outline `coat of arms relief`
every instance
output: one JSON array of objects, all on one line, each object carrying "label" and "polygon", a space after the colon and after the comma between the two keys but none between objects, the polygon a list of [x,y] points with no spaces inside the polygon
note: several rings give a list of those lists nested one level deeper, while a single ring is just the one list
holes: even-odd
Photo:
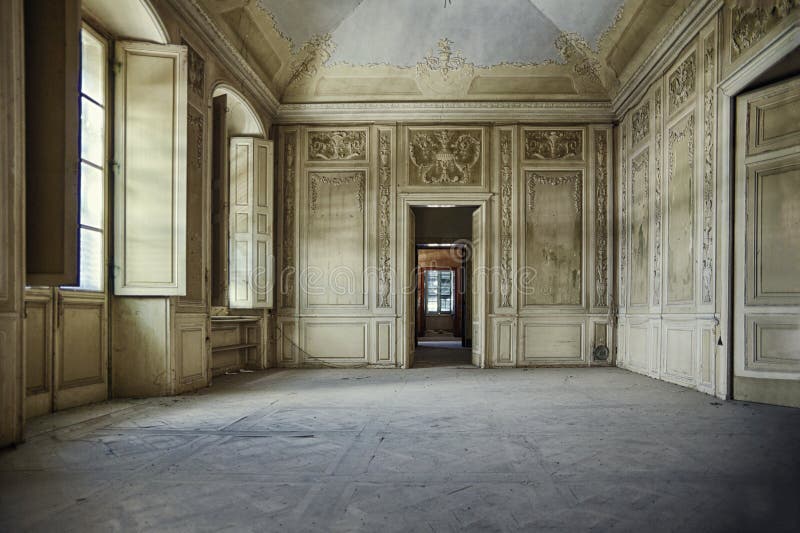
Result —
[{"label": "coat of arms relief", "polygon": [[439,129],[439,130],[410,131],[409,154],[410,162],[409,182],[425,184],[475,184],[474,176],[476,165],[480,173],[482,132],[474,130],[461,130]]}]

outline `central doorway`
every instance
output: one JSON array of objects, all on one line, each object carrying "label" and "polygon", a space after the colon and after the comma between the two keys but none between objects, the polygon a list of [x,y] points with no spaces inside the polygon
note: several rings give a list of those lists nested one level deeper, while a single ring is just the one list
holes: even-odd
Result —
[{"label": "central doorway", "polygon": [[486,224],[487,209],[484,195],[434,202],[409,195],[401,200],[401,264],[404,280],[404,292],[401,325],[405,342],[400,344],[402,367],[461,366],[485,367],[484,330],[485,326],[486,250],[483,237]]}]

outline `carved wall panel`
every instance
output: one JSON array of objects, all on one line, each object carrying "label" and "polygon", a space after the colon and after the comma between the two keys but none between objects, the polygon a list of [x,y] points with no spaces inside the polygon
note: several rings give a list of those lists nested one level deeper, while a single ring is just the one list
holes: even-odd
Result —
[{"label": "carved wall panel", "polygon": [[639,109],[633,112],[631,123],[631,140],[633,146],[637,145],[642,141],[649,138],[650,130],[650,102],[646,101]]},{"label": "carved wall panel", "polygon": [[594,234],[595,256],[594,260],[595,274],[595,307],[606,307],[608,303],[608,187],[608,144],[607,131],[594,131],[595,175],[595,223]]},{"label": "carved wall panel", "polygon": [[[204,162],[205,136],[205,115],[192,104],[188,105],[188,118],[187,147],[188,154],[187,171],[186,253],[186,294],[180,298],[181,305],[196,307],[202,311],[205,307],[205,259],[203,238],[204,234],[205,194],[205,166]],[[191,78],[191,60],[192,54],[190,52],[190,80]]]},{"label": "carved wall panel", "polygon": [[288,131],[283,133],[283,179],[280,180],[282,191],[281,197],[282,201],[282,239],[281,244],[282,266],[280,280],[281,287],[280,296],[283,307],[295,307],[296,268],[295,239],[297,163],[297,131]]},{"label": "carved wall panel", "polygon": [[484,133],[482,128],[423,128],[408,128],[407,139],[407,163],[409,185],[451,185],[474,186],[483,184],[484,160]]},{"label": "carved wall panel", "polygon": [[666,304],[692,303],[694,295],[695,252],[694,237],[695,226],[694,219],[695,202],[694,191],[695,116],[693,112],[670,128],[668,134],[668,162],[666,218],[667,222],[667,252],[666,257],[667,269]]},{"label": "carved wall panel", "polygon": [[734,61],[758,43],[772,30],[791,14],[796,14],[800,4],[797,0],[766,0],[748,5],[732,7],[730,14],[730,60]]},{"label": "carved wall panel", "polygon": [[584,160],[583,130],[562,129],[524,129],[524,159],[529,160]]},{"label": "carved wall panel", "polygon": [[627,277],[629,233],[630,231],[627,214],[628,212],[628,199],[627,195],[628,181],[628,169],[629,163],[627,157],[628,152],[627,147],[627,122],[623,122],[620,127],[621,131],[621,137],[620,150],[621,158],[620,171],[619,228],[619,277],[617,286],[618,288],[618,305],[623,308],[626,307],[628,290],[627,289],[628,282]]},{"label": "carved wall panel", "polygon": [[631,161],[631,172],[630,263],[630,294],[629,299],[630,305],[644,305],[648,304],[650,272],[649,264],[650,246],[650,196],[649,149],[645,149]]},{"label": "carved wall panel", "polygon": [[655,92],[654,98],[655,102],[655,125],[656,129],[655,138],[654,167],[655,172],[654,181],[654,205],[653,209],[654,233],[653,260],[653,282],[652,292],[654,305],[660,305],[661,301],[662,283],[662,196],[663,187],[662,166],[663,135],[662,130],[663,121],[662,106],[662,90],[659,86]]},{"label": "carved wall panel", "polygon": [[714,284],[714,263],[715,257],[714,242],[714,235],[716,168],[715,160],[716,156],[716,125],[715,121],[716,103],[716,33],[712,32],[703,41],[704,52],[703,57],[704,64],[703,129],[703,150],[704,156],[702,202],[702,271],[701,275],[702,291],[702,304],[711,304],[713,300]]},{"label": "carved wall panel", "polygon": [[500,134],[500,245],[500,300],[499,307],[504,308],[512,307],[512,300],[513,280],[514,276],[513,269],[513,195],[514,189],[513,185],[512,152],[513,147],[512,132],[504,129]]},{"label": "carved wall panel", "polygon": [[366,242],[367,232],[366,205],[366,170],[308,172],[308,197],[304,236],[307,261],[305,267],[303,290],[307,298],[307,307],[330,306],[365,306]]},{"label": "carved wall panel", "polygon": [[368,157],[368,135],[366,129],[343,129],[339,130],[325,129],[312,129],[308,130],[307,155],[309,161],[366,161]]},{"label": "carved wall panel", "polygon": [[689,56],[685,58],[669,76],[668,83],[670,114],[675,112],[695,94],[697,62],[696,59],[697,55],[696,51],[692,51]]},{"label": "carved wall panel", "polygon": [[377,308],[390,308],[392,303],[392,239],[393,158],[392,153],[393,143],[391,130],[379,130],[378,135],[378,191],[377,214],[377,241],[376,246],[378,250],[377,267],[378,271],[377,292]]},{"label": "carved wall panel", "polygon": [[525,258],[526,286],[521,288],[525,295],[525,305],[567,305],[576,306],[582,304],[583,270],[583,171],[526,171],[525,176]]}]

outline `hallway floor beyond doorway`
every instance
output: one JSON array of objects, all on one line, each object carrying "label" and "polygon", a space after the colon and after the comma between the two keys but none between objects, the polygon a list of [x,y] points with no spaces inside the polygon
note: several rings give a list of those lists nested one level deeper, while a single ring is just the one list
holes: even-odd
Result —
[{"label": "hallway floor beyond doorway", "polygon": [[108,402],[31,420],[26,444],[0,453],[0,531],[218,530],[323,531],[587,530],[710,531],[797,530],[800,513],[795,501],[800,490],[800,410],[737,402],[721,402],[700,393],[617,369],[462,370],[449,367],[404,370],[284,370],[222,377],[209,389],[180,397]]}]

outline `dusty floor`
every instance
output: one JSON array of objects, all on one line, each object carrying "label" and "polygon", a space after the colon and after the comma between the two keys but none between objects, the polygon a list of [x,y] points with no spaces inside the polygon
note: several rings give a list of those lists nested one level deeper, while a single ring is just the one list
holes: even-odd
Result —
[{"label": "dusty floor", "polygon": [[734,402],[720,402],[701,394],[616,369],[487,370],[446,368],[408,370],[292,370],[226,376],[201,393],[174,398],[111,402],[36,419],[29,424],[29,442],[0,455],[0,531],[228,530],[323,531],[585,530],[656,531],[797,531],[800,526],[800,410]]}]

